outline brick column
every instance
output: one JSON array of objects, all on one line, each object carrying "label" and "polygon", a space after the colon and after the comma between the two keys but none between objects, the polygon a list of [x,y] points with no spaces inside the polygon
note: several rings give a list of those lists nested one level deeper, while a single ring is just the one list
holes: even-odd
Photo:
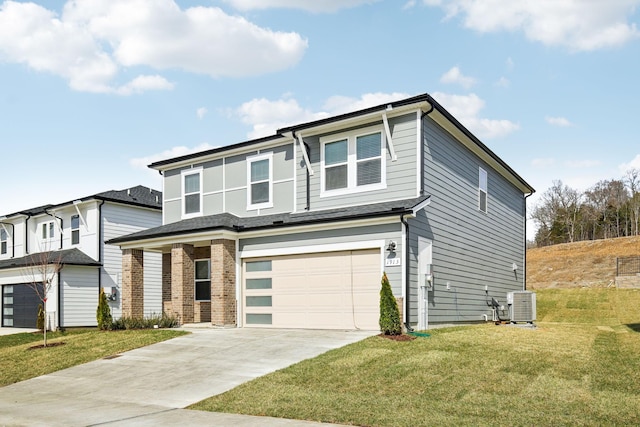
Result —
[{"label": "brick column", "polygon": [[194,270],[194,246],[187,244],[173,244],[171,254],[171,284],[172,310],[182,324],[194,322],[195,273]]},{"label": "brick column", "polygon": [[143,264],[144,252],[138,249],[124,249],[122,253],[122,293],[121,297],[122,307],[122,315],[125,317],[143,317],[144,307],[144,268]]},{"label": "brick column", "polygon": [[211,241],[211,321],[213,325],[224,326],[236,326],[236,315],[237,311],[236,304],[236,249],[235,241],[226,239],[216,239]]},{"label": "brick column", "polygon": [[162,256],[162,308],[164,314],[173,315],[171,295],[171,253],[163,253]]}]

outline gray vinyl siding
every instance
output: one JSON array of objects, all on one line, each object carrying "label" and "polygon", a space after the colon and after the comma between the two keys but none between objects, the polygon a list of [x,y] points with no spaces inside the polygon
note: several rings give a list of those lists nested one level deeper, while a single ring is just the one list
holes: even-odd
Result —
[{"label": "gray vinyl siding", "polygon": [[99,269],[96,267],[84,267],[66,266],[60,272],[62,293],[61,316],[61,327],[97,326],[96,313],[98,298],[98,279]]},{"label": "gray vinyl siding", "polygon": [[[394,223],[372,226],[354,227],[346,229],[330,229],[319,231],[271,236],[245,239],[241,239],[239,243],[239,251],[256,250],[272,250],[286,248],[292,248],[331,244],[352,243],[375,240],[384,240],[386,245],[391,239],[397,242],[396,254],[403,254],[403,246],[401,237],[401,224],[398,217],[398,221]],[[390,282],[394,295],[399,298],[402,294],[402,272],[403,266],[384,267]],[[310,252],[314,251],[311,247]]]},{"label": "gray vinyl siding", "polygon": [[[142,230],[162,225],[161,213],[155,210],[145,209],[110,203],[105,203],[102,208],[103,233],[104,241]],[[122,311],[121,303],[122,293],[121,285],[122,263],[122,252],[117,245],[103,245],[103,260],[102,287],[116,287],[118,294],[116,301],[109,302],[113,318],[120,318]],[[144,291],[145,295],[144,308],[145,315],[151,312],[159,313],[161,309],[161,254],[145,252],[144,257]]]},{"label": "gray vinyl siding", "polygon": [[[425,190],[431,197],[431,203],[426,209],[426,214],[412,220],[416,236],[420,234],[433,241],[434,291],[429,293],[429,323],[481,321],[484,313],[491,317],[491,311],[486,304],[485,284],[488,288],[488,296],[496,298],[506,306],[506,292],[523,289],[524,284],[523,270],[524,248],[524,196],[519,190],[429,119],[425,119],[424,135],[425,141]],[[478,180],[479,166],[488,172],[488,214],[481,212],[478,207]],[[412,266],[412,284],[417,282],[417,266]],[[417,241],[412,240],[412,250],[417,251]],[[518,268],[515,275],[512,268],[514,262]],[[448,282],[450,289],[445,288]]]},{"label": "gray vinyl siding", "polygon": [[[294,205],[292,198],[294,177],[293,168],[293,144],[289,143],[273,148],[259,151],[254,150],[238,155],[230,156],[203,163],[196,163],[192,165],[164,172],[164,191],[167,195],[164,199],[164,224],[180,221],[182,218],[182,171],[197,167],[203,167],[203,198],[202,215],[207,216],[227,212],[240,216],[250,216],[292,212]],[[273,207],[259,210],[248,210],[247,157],[273,152],[273,192],[272,197]]]},{"label": "gray vinyl siding", "polygon": [[[355,129],[379,126],[384,135],[384,129],[382,121],[373,122],[356,128],[351,128],[330,134],[312,136],[303,138],[310,148],[309,159],[315,175],[310,176],[310,210],[319,210],[345,206],[359,205],[381,201],[411,198],[417,196],[417,168],[416,164],[417,130],[416,114],[414,113],[389,119],[389,125],[397,158],[396,162],[392,161],[387,142],[387,148],[384,154],[386,158],[386,189],[367,191],[335,196],[321,197],[321,177],[323,172],[321,166],[321,144],[320,139],[330,135],[338,137],[343,132],[347,132]],[[297,211],[305,211],[307,196],[307,169],[303,160],[303,155],[299,145],[296,145],[298,163],[296,169],[297,179],[296,196],[297,202]]]}]

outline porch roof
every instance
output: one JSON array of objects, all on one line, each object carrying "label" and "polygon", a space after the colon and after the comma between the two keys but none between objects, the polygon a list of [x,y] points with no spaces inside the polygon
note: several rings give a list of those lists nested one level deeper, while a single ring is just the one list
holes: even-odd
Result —
[{"label": "porch roof", "polygon": [[108,240],[106,244],[121,244],[144,240],[195,233],[224,230],[239,233],[263,229],[289,227],[323,223],[333,223],[341,221],[375,218],[413,213],[430,201],[430,195],[415,198],[363,205],[308,212],[278,214],[248,217],[239,217],[229,213],[225,213],[187,219]]},{"label": "porch roof", "polygon": [[55,264],[82,266],[101,266],[102,264],[96,261],[78,249],[73,248],[64,250],[52,251],[30,254],[22,257],[0,260],[0,270],[5,269],[32,267],[40,265]]}]

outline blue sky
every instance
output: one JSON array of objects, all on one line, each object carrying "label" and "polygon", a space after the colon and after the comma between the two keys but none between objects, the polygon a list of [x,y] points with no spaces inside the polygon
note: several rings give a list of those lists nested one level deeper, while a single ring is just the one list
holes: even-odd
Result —
[{"label": "blue sky", "polygon": [[530,2],[507,0],[335,0],[315,1],[293,0],[52,0],[33,2],[0,2],[0,135],[2,183],[0,214],[140,184],[161,189],[160,175],[145,166],[156,160],[273,133],[276,128],[423,93],[430,93],[542,194],[556,178],[581,191],[603,179],[621,178],[628,167],[640,168],[640,145],[636,126],[640,109],[640,40],[638,0],[554,0]]}]

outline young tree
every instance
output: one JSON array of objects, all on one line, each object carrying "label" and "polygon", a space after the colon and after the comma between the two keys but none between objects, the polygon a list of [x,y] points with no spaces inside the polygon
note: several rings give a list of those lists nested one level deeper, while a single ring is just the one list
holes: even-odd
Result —
[{"label": "young tree", "polygon": [[44,322],[43,333],[44,347],[47,347],[47,331],[50,327],[47,312],[47,301],[56,279],[59,272],[63,268],[62,256],[59,252],[45,251],[29,255],[29,263],[24,274],[28,279],[26,285],[30,287],[36,294],[42,304],[43,310]]},{"label": "young tree", "polygon": [[108,330],[112,329],[113,321],[109,305],[108,304],[106,296],[103,289],[101,289],[100,294],[99,301],[97,309],[97,318],[98,328],[101,330]]},{"label": "young tree", "polygon": [[381,331],[384,335],[402,335],[402,326],[398,306],[395,298],[393,295],[386,273],[383,273],[381,284],[382,285],[380,293],[380,311],[379,324]]}]

